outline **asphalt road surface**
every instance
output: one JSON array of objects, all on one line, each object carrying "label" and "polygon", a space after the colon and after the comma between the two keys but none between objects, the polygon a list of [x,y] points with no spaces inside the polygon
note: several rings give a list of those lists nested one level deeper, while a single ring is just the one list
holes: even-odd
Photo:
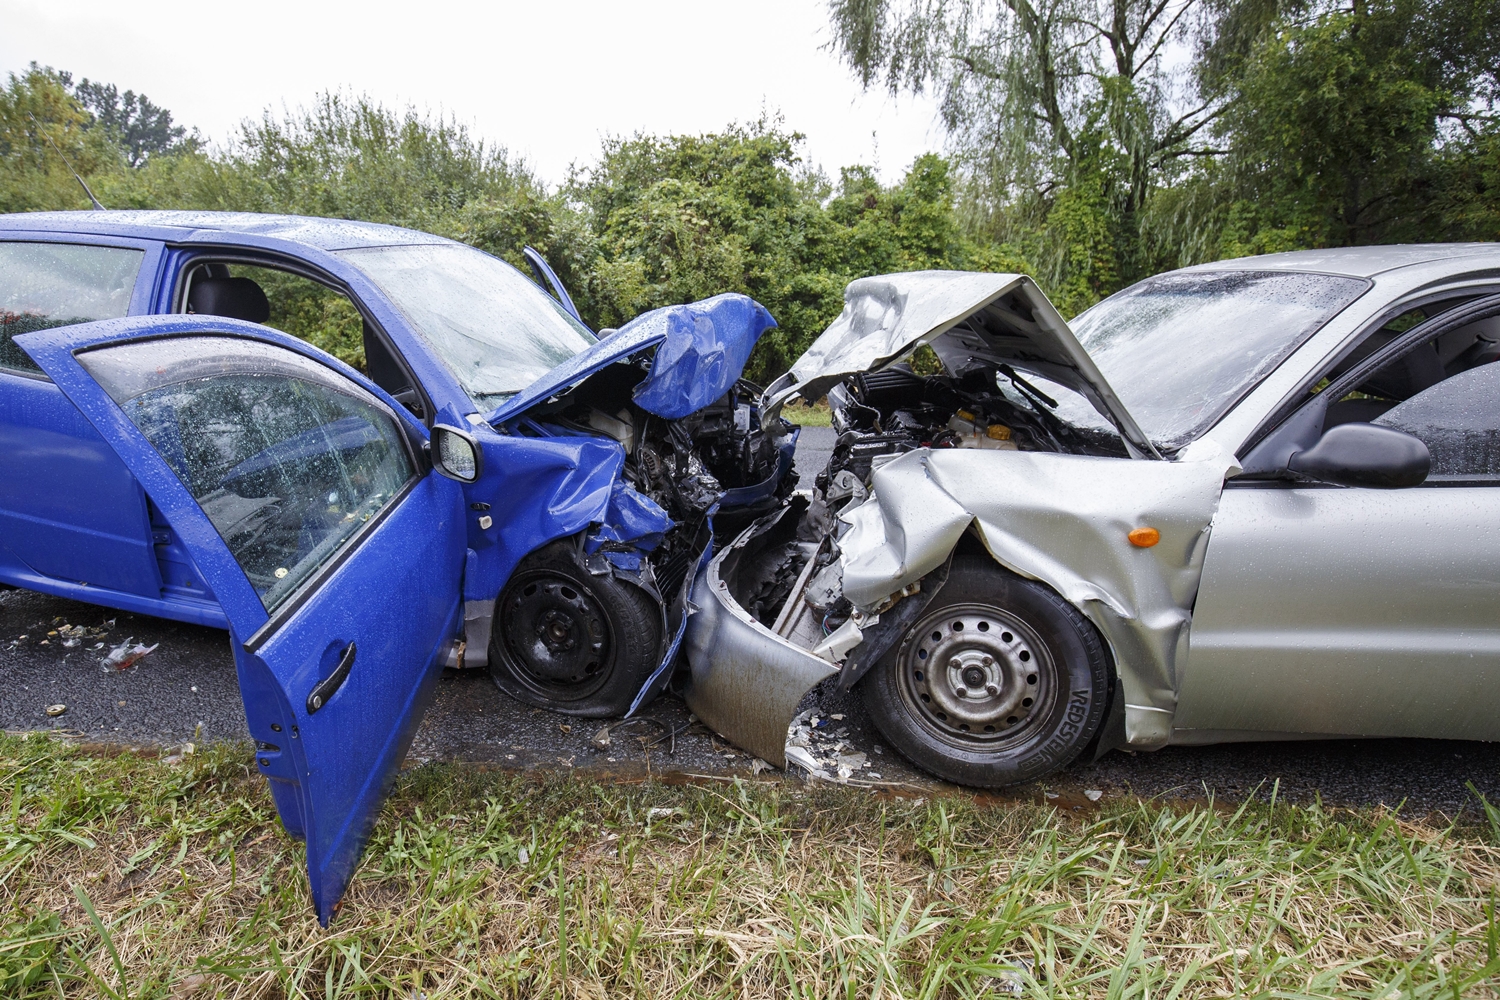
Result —
[{"label": "asphalt road surface", "polygon": [[798,441],[795,466],[799,476],[798,489],[812,489],[817,473],[823,469],[831,456],[835,438],[834,430],[830,427],[807,426],[802,428]]},{"label": "asphalt road surface", "polygon": [[[93,740],[139,746],[243,739],[247,737],[227,633],[21,591],[0,591],[0,729],[55,729]],[[1500,745],[1436,740],[1357,740],[1169,748],[1152,753],[1114,753],[1037,786],[1012,792],[1022,798],[1054,794],[1064,803],[1088,808],[1084,791],[1103,791],[1105,800],[1121,795],[1240,799],[1253,794],[1303,802],[1403,805],[1408,814],[1474,809],[1470,783],[1492,802],[1500,803]],[[648,720],[620,728],[602,749],[595,742],[605,722],[575,719],[522,705],[501,694],[482,671],[446,672],[410,752],[413,758],[470,761],[520,768],[579,769],[600,774],[754,776],[760,765],[693,721],[681,700],[667,695],[643,711]],[[870,761],[854,778],[912,790],[941,788],[886,748],[864,714],[858,698],[820,690],[806,704],[819,708],[829,727]],[[827,428],[805,428],[797,462],[805,488],[826,459],[833,437]],[[100,662],[110,650],[126,640],[157,648],[127,670],[107,668]],[[65,704],[62,715],[48,716],[47,708]]]}]

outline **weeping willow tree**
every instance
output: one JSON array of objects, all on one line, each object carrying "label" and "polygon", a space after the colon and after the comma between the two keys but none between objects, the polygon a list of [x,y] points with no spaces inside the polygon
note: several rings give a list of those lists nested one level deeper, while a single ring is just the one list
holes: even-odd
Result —
[{"label": "weeping willow tree", "polygon": [[935,92],[954,153],[971,184],[967,200],[977,222],[1001,240],[1024,244],[1029,258],[1060,297],[1079,307],[1151,265],[1140,258],[1139,233],[1143,211],[1154,189],[1216,153],[1210,128],[1225,109],[1225,99],[1203,96],[1180,66],[1193,55],[1213,17],[1204,0],[831,0],[833,47],[866,87],[884,85],[891,91]]}]

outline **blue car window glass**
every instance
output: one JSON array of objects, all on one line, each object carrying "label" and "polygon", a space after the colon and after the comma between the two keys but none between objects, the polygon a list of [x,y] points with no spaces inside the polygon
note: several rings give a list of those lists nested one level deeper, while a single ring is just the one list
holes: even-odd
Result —
[{"label": "blue car window glass", "polygon": [[1370,287],[1364,279],[1318,274],[1242,271],[1187,271],[1152,277],[1113,295],[1081,314],[1069,325],[1131,415],[1157,446],[1168,451],[1182,447],[1207,430],[1244,394],[1325,323]]},{"label": "blue car window glass", "polygon": [[1447,477],[1472,478],[1500,478],[1500,363],[1493,362],[1461,372],[1430,387],[1391,408],[1370,422],[1415,435],[1427,445],[1431,456],[1430,480]]},{"label": "blue car window glass", "polygon": [[394,418],[378,401],[344,377],[292,351],[253,341],[213,336],[162,339],[98,348],[79,354],[79,362],[123,410],[177,474],[217,529],[269,612],[345,548],[364,525],[399,493],[416,472]]},{"label": "blue car window glass", "polygon": [[0,367],[34,373],[41,370],[13,341],[14,336],[42,329],[126,316],[144,251],[125,248],[32,242],[4,242],[0,244]]},{"label": "blue car window glass", "polygon": [[596,342],[597,338],[563,309],[559,303],[508,263],[459,243],[342,250],[339,255],[363,271],[383,291],[444,362],[480,409],[491,409],[550,370]]},{"label": "blue car window glass", "polygon": [[272,268],[234,263],[227,268],[231,277],[251,279],[262,289],[268,300],[269,315],[262,324],[289,334],[318,347],[359,371],[367,373],[362,317],[358,309],[346,295],[320,283],[297,274]]}]

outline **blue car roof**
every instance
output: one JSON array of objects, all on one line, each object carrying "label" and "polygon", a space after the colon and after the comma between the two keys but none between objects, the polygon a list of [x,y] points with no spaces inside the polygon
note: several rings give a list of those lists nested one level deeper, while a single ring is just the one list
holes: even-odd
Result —
[{"label": "blue car roof", "polygon": [[326,251],[366,247],[444,243],[452,242],[437,236],[395,226],[355,221],[287,215],[229,212],[112,210],[20,213],[0,215],[0,232],[24,231],[150,239],[170,242],[211,240],[215,233],[258,236],[289,241]]}]

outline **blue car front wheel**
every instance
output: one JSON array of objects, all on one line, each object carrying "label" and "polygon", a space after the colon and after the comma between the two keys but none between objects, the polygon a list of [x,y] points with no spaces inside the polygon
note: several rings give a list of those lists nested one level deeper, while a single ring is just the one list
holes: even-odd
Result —
[{"label": "blue car front wheel", "polygon": [[638,587],[608,575],[594,576],[585,569],[570,538],[540,548],[523,559],[498,597],[489,653],[491,676],[503,692],[521,701],[563,713],[589,717],[622,716],[662,655],[662,616],[654,598]]}]

